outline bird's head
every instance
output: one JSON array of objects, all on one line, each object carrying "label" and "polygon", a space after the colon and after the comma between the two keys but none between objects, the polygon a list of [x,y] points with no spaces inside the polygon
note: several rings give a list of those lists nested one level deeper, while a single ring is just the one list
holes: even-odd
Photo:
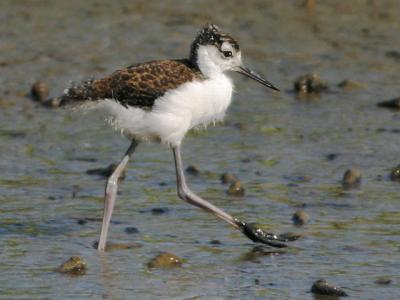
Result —
[{"label": "bird's head", "polygon": [[221,31],[220,28],[212,24],[207,24],[199,33],[193,42],[191,48],[190,58],[192,62],[196,63],[202,73],[208,78],[226,71],[235,71],[244,75],[266,86],[275,90],[279,90],[266,80],[256,73],[243,66],[239,44],[229,35]]}]

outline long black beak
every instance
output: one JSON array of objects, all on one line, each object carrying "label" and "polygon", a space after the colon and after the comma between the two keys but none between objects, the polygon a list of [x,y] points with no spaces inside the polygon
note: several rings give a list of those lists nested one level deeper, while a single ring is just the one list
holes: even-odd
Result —
[{"label": "long black beak", "polygon": [[267,87],[277,91],[281,91],[276,87],[274,86],[269,82],[253,71],[245,67],[241,66],[236,70],[237,72],[246,76],[262,84]]}]

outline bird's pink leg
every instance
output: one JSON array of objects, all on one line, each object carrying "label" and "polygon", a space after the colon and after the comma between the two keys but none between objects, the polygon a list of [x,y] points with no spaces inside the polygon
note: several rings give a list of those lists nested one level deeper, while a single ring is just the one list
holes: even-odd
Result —
[{"label": "bird's pink leg", "polygon": [[186,201],[191,204],[201,208],[215,215],[223,220],[227,222],[236,228],[239,229],[237,222],[234,217],[212,204],[198,196],[189,189],[186,183],[186,179],[185,179],[180,151],[180,146],[176,146],[172,148],[174,156],[175,162],[176,173],[177,181],[177,189],[178,195],[181,199]]},{"label": "bird's pink leg", "polygon": [[264,232],[263,230],[230,215],[219,208],[198,196],[189,189],[186,183],[183,168],[180,150],[180,146],[171,147],[174,155],[177,181],[177,191],[180,198],[215,215],[219,218],[230,224],[235,228],[239,230],[247,237],[253,241],[269,245],[269,246],[281,248],[286,246],[286,244],[282,242],[289,241],[273,234]]},{"label": "bird's pink leg", "polygon": [[98,251],[104,251],[106,243],[107,235],[115,203],[118,187],[118,181],[129,160],[131,156],[138,144],[139,143],[134,139],[120,162],[110,177],[108,178],[105,189],[104,210],[102,224],[101,233],[98,245]]}]

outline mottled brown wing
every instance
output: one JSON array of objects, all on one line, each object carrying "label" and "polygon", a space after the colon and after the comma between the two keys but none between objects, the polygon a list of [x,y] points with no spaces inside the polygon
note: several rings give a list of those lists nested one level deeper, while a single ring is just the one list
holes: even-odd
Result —
[{"label": "mottled brown wing", "polygon": [[65,102],[71,102],[89,100],[114,99],[125,106],[144,107],[151,108],[157,98],[161,96],[170,89],[176,88],[183,83],[202,78],[200,71],[196,68],[192,66],[189,60],[164,60],[160,61],[155,61],[134,65],[115,72],[110,76],[102,79],[88,81],[76,86],[70,88],[68,92],[64,97]]},{"label": "mottled brown wing", "polygon": [[162,61],[155,61],[131,66],[127,68],[115,72],[108,78],[109,82],[109,86],[112,93],[111,96],[125,106],[152,107],[156,98],[160,97],[168,90],[177,88],[179,85],[193,80],[199,76],[199,72],[196,72],[194,68],[191,68],[188,61],[181,60],[181,61],[166,60]]}]

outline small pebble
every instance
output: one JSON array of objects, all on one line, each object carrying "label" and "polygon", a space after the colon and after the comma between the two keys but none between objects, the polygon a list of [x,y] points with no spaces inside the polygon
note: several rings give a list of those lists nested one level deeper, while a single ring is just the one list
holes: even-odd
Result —
[{"label": "small pebble", "polygon": [[245,189],[240,181],[234,181],[236,182],[232,182],[227,191],[227,194],[231,196],[236,196],[240,197],[244,196],[245,192]]},{"label": "small pebble", "polygon": [[361,171],[355,168],[351,168],[347,170],[346,171],[343,176],[342,183],[343,189],[348,190],[358,188],[360,187],[361,183],[362,176]]},{"label": "small pebble", "polygon": [[381,277],[374,281],[375,284],[382,285],[389,285],[393,282],[392,281],[390,278],[386,277]]},{"label": "small pebble", "polygon": [[45,102],[48,98],[49,94],[49,90],[48,86],[44,82],[38,81],[34,83],[31,88],[31,95],[34,101],[41,102],[41,103]]},{"label": "small pebble", "polygon": [[237,177],[233,174],[228,172],[227,173],[223,173],[220,178],[222,184],[226,184],[231,183],[238,181]]},{"label": "small pebble", "polygon": [[395,167],[391,170],[390,179],[393,181],[399,181],[400,183],[400,165],[399,165]]},{"label": "small pebble", "polygon": [[135,234],[139,233],[139,230],[135,227],[127,227],[124,229],[125,233],[130,234]]},{"label": "small pebble", "polygon": [[362,88],[365,86],[361,83],[356,81],[350,80],[344,80],[338,84],[338,87],[344,90],[346,90],[348,91]]},{"label": "small pebble", "polygon": [[152,259],[147,264],[148,268],[165,268],[178,267],[182,265],[182,260],[178,257],[175,255],[167,252],[163,252]]},{"label": "small pebble", "polygon": [[349,295],[341,288],[328,283],[325,279],[320,279],[313,283],[313,284],[311,288],[311,292],[315,294],[330,296],[336,297],[347,296]]},{"label": "small pebble", "polygon": [[221,245],[222,244],[220,240],[219,240],[214,239],[210,241],[209,244],[214,245]]},{"label": "small pebble", "polygon": [[377,104],[378,107],[387,108],[393,110],[400,110],[400,97],[395,98],[390,100],[386,100],[378,103]]},{"label": "small pebble", "polygon": [[168,212],[169,212],[169,208],[165,207],[156,207],[158,208],[153,208],[151,209],[151,213],[154,215],[159,215],[164,214]]},{"label": "small pebble", "polygon": [[77,224],[81,225],[85,225],[88,221],[84,219],[79,219],[78,221],[77,219]]},{"label": "small pebble", "polygon": [[72,256],[72,257],[62,264],[57,270],[58,272],[73,275],[84,275],[87,269],[87,265],[85,261],[81,258],[78,256]]},{"label": "small pebble", "polygon": [[309,222],[310,217],[309,216],[305,211],[301,210],[297,210],[293,215],[292,218],[292,222],[293,220],[294,225],[300,226],[304,225]]},{"label": "small pebble", "polygon": [[316,74],[307,74],[299,77],[295,80],[294,84],[294,88],[297,93],[302,94],[306,94],[319,93],[327,89],[327,87],[326,83],[322,82],[321,78]]},{"label": "small pebble", "polygon": [[200,173],[199,169],[195,166],[194,165],[190,165],[186,168],[186,172],[187,174],[196,176],[200,174]]},{"label": "small pebble", "polygon": [[[115,170],[118,165],[119,164],[113,163],[108,166],[104,168],[100,168],[90,169],[86,171],[86,174],[91,175],[96,175],[101,176],[106,178],[110,177]],[[126,173],[125,169],[121,174],[119,180],[123,180],[125,177]]]}]

